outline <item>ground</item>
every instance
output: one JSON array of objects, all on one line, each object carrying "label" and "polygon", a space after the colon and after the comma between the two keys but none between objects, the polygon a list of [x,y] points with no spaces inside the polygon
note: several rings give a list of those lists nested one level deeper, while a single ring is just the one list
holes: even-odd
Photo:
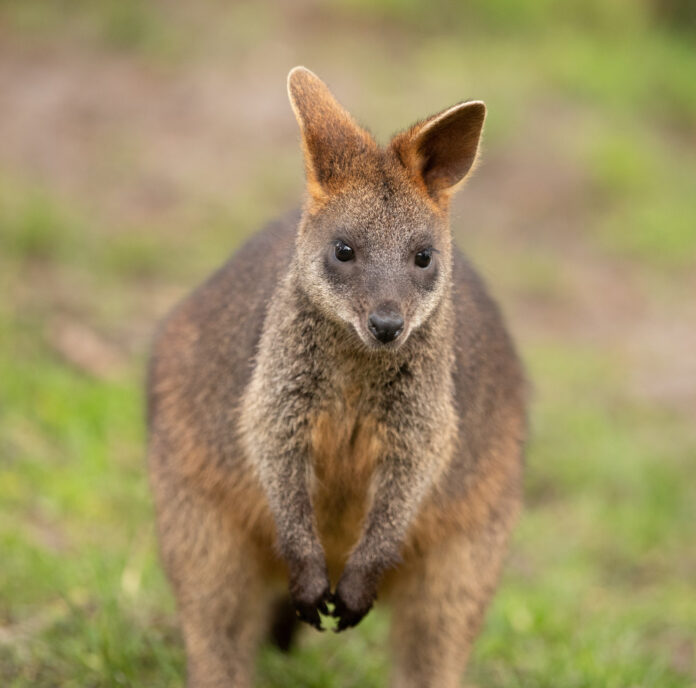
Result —
[{"label": "ground", "polygon": [[[379,139],[463,98],[484,99],[489,109],[481,165],[457,200],[453,215],[454,233],[499,298],[528,368],[533,400],[524,515],[515,536],[503,579],[466,675],[468,686],[576,688],[583,686],[685,688],[696,683],[696,543],[696,193],[696,40],[683,19],[672,24],[680,3],[568,2],[563,13],[546,2],[475,2],[467,13],[436,1],[431,12],[399,0],[279,3],[138,3],[132,0],[44,4],[7,0],[0,3],[0,501],[0,684],[14,686],[180,686],[184,660],[172,600],[157,560],[152,510],[144,468],[143,373],[149,342],[158,318],[264,222],[299,203],[303,187],[297,129],[285,95],[285,75],[297,63],[313,68]],[[343,687],[384,685],[387,612],[377,609],[354,631],[338,636],[307,631],[290,658],[266,647],[259,661],[259,686]]]}]

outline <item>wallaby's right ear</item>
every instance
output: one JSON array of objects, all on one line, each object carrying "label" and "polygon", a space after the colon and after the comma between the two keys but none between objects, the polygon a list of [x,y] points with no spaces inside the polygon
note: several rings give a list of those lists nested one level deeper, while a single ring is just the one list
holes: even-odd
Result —
[{"label": "wallaby's right ear", "polygon": [[291,105],[301,130],[308,190],[314,200],[320,202],[331,192],[336,190],[346,178],[356,158],[375,144],[367,132],[357,125],[350,115],[336,100],[327,87],[314,73],[303,67],[298,66],[291,70],[288,76],[288,92]]}]

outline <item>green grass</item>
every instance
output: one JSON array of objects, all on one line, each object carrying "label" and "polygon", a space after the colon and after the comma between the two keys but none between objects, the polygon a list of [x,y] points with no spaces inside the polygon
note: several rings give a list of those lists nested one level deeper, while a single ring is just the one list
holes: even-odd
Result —
[{"label": "green grass", "polygon": [[596,230],[596,239],[607,249],[617,254],[642,258],[664,268],[692,268],[696,266],[696,195],[691,193],[692,183],[690,175],[696,156],[691,149],[683,150],[659,143],[636,127],[607,133],[591,143],[589,167],[603,212]]},{"label": "green grass", "polygon": [[[533,388],[525,511],[514,538],[505,574],[470,663],[468,683],[495,688],[692,687],[696,680],[696,549],[692,543],[696,513],[696,431],[690,406],[637,389],[637,377],[662,374],[631,347],[648,325],[645,304],[661,301],[676,313],[689,313],[696,253],[694,122],[696,107],[695,55],[689,26],[657,25],[653,3],[600,2],[435,4],[436,12],[416,2],[341,0],[324,8],[314,24],[300,11],[277,17],[249,2],[226,12],[213,2],[170,12],[163,3],[116,2],[39,5],[8,0],[0,1],[0,19],[19,45],[65,50],[89,60],[124,61],[178,83],[178,68],[221,63],[231,75],[248,50],[262,63],[266,52],[345,75],[364,89],[354,108],[381,135],[463,95],[486,97],[490,109],[483,161],[506,155],[530,164],[525,194],[486,191],[494,207],[511,206],[501,227],[471,223],[465,198],[457,215],[459,234],[515,320]],[[129,217],[76,183],[70,193],[50,175],[32,175],[0,157],[0,646],[0,684],[19,688],[59,686],[180,686],[185,664],[171,595],[158,562],[152,512],[144,465],[143,368],[153,323],[183,292],[210,271],[262,221],[296,202],[300,164],[295,145],[259,125],[258,154],[240,153],[240,177],[222,197],[190,195],[161,217]],[[268,647],[259,656],[258,685],[265,688],[383,686],[388,671],[386,611],[377,609],[355,631],[338,636],[307,631],[289,658]],[[607,310],[604,332],[585,332],[578,303],[613,301],[577,280],[578,267],[628,281],[635,313]],[[55,330],[63,322],[78,323],[114,350],[122,365],[102,376],[66,357]],[[553,198],[555,175],[570,171],[562,200]],[[136,152],[123,162],[124,179],[138,170]],[[660,362],[679,369],[668,348]],[[633,329],[610,328],[633,317]]]}]

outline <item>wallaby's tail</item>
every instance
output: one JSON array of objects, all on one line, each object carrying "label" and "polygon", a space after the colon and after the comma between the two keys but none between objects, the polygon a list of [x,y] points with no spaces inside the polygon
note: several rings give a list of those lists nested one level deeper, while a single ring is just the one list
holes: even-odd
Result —
[{"label": "wallaby's tail", "polygon": [[273,609],[271,626],[269,638],[274,645],[283,652],[287,652],[291,649],[300,623],[295,610],[290,601],[289,597],[285,596],[278,599]]}]

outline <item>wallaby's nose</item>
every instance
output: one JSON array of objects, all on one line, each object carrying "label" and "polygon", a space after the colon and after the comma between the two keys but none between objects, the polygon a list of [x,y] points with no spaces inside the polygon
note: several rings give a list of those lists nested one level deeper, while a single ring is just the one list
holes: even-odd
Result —
[{"label": "wallaby's nose", "polygon": [[383,311],[379,310],[372,313],[368,319],[368,326],[370,331],[376,339],[383,343],[388,343],[396,339],[402,333],[404,324],[404,320],[399,314],[392,311]]}]

